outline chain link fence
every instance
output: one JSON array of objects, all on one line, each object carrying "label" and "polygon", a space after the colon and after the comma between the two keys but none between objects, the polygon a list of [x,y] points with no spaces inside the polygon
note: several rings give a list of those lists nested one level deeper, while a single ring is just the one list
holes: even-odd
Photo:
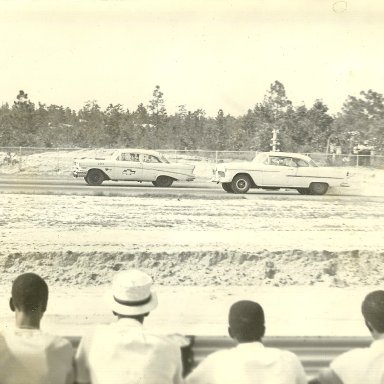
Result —
[{"label": "chain link fence", "polygon": [[[0,174],[26,174],[45,175],[66,174],[70,175],[73,164],[75,158],[103,156],[112,154],[114,150],[101,148],[97,149],[83,148],[44,148],[22,147],[0,147]],[[218,163],[233,161],[239,162],[250,161],[255,157],[256,152],[252,151],[218,151],[196,150],[158,150],[162,153],[172,162],[192,163],[196,165],[196,169],[211,169]],[[359,155],[355,154],[337,154],[315,153],[307,153],[319,166],[354,167],[361,167],[384,168],[384,156],[381,154]]]}]

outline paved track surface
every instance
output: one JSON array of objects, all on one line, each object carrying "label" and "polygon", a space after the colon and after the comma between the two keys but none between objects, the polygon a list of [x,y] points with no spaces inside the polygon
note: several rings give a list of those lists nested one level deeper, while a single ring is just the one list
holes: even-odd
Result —
[{"label": "paved track surface", "polygon": [[[198,195],[221,196],[225,199],[228,195],[235,196],[224,192],[220,185],[202,180],[191,182],[176,182],[169,188],[155,188],[152,183],[124,182],[118,182],[106,181],[100,186],[90,186],[85,183],[83,179],[75,179],[69,176],[58,177],[56,176],[47,177],[39,176],[12,176],[0,175],[0,193],[48,194],[83,195],[107,195],[116,196],[149,195],[189,193]],[[239,198],[257,198],[260,196],[286,196],[289,200],[290,196],[298,197],[301,199],[317,199],[332,196],[358,197],[362,196],[357,189],[346,188],[340,189],[330,189],[325,196],[305,196],[298,194],[297,190],[287,189],[282,189],[274,191],[259,189],[251,189],[246,195],[235,195]]]}]

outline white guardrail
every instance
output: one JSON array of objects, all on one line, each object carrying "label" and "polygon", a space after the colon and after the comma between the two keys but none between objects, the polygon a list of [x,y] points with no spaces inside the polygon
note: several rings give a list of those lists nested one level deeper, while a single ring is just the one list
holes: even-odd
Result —
[{"label": "white guardrail", "polygon": [[[328,366],[335,357],[351,349],[367,347],[371,344],[371,339],[367,337],[295,337],[291,336],[289,337],[266,337],[263,341],[266,346],[271,347],[279,348],[292,351],[298,356],[303,365],[308,379],[315,377],[319,370]],[[234,342],[229,337],[223,336],[186,336],[190,339],[190,344],[181,348],[183,361],[184,375],[186,375],[192,370],[205,358],[211,353],[224,348],[230,348],[234,346]],[[80,337],[73,336],[68,338],[72,343],[75,349],[79,345]]]}]

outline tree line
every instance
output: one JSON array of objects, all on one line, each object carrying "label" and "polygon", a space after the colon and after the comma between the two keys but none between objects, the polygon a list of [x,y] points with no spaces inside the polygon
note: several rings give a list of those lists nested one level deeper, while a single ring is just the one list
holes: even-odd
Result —
[{"label": "tree line", "polygon": [[96,101],[89,101],[78,111],[63,106],[35,103],[29,99],[28,94],[21,90],[12,105],[3,104],[0,109],[0,147],[16,146],[31,147],[112,147],[138,147],[151,149],[226,150],[267,151],[271,149],[272,129],[278,130],[278,148],[283,151],[306,152],[324,152],[335,139],[344,153],[350,153],[354,145],[367,139],[377,152],[383,152],[384,102],[383,95],[372,90],[362,91],[358,97],[348,96],[343,105],[341,112],[335,115],[330,114],[327,106],[319,99],[309,108],[304,105],[294,106],[287,96],[284,85],[276,80],[266,92],[262,101],[257,103],[242,116],[234,117],[219,108],[216,117],[208,117],[203,109],[191,111],[184,105],[179,105],[175,114],[168,114],[165,105],[163,93],[158,85],[154,89],[152,98],[146,105],[142,103],[134,110],[124,109],[121,104],[110,105],[103,111]]}]

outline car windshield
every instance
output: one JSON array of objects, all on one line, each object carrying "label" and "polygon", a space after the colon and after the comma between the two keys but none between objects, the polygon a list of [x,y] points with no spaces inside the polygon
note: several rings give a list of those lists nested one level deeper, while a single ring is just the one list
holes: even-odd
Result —
[{"label": "car windshield", "polygon": [[264,162],[268,156],[268,154],[266,153],[258,153],[253,160],[253,162],[258,163],[264,163]]}]

